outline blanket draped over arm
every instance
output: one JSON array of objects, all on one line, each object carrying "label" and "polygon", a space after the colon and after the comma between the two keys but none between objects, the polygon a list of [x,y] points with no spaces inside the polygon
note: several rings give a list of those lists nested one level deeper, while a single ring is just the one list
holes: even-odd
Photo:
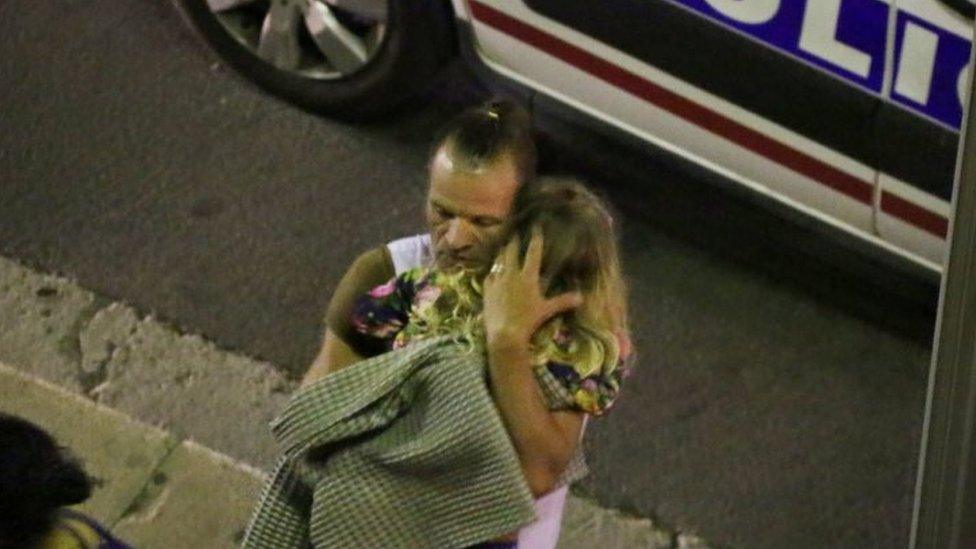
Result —
[{"label": "blanket draped over arm", "polygon": [[532,496],[521,471],[519,460],[488,390],[484,354],[478,351],[466,353],[464,347],[444,337],[415,342],[407,347],[363,361],[325,377],[294,394],[281,415],[272,422],[272,430],[283,451],[250,522],[244,541],[244,547],[423,547],[464,547],[512,532],[535,520]]}]

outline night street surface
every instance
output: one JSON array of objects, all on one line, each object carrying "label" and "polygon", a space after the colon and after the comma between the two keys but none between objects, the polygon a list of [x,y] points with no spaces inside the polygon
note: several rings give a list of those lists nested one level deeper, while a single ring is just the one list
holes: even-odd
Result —
[{"label": "night street surface", "polygon": [[[0,254],[43,272],[64,274],[87,288],[250,356],[270,361],[297,379],[312,361],[321,340],[323,314],[333,288],[352,259],[366,248],[422,230],[426,156],[433,131],[466,106],[487,96],[460,64],[448,69],[425,100],[382,123],[358,126],[323,119],[267,96],[220,64],[164,0],[110,1],[6,0],[0,6]],[[721,544],[739,547],[898,547],[908,542],[937,287],[859,267],[868,261],[851,253],[821,254],[841,247],[713,185],[669,158],[636,158],[591,143],[585,156],[551,144],[544,153],[549,170],[581,174],[618,206],[625,266],[631,285],[632,325],[640,360],[612,413],[589,424],[586,442],[592,474],[576,488],[608,507],[622,509]]]}]

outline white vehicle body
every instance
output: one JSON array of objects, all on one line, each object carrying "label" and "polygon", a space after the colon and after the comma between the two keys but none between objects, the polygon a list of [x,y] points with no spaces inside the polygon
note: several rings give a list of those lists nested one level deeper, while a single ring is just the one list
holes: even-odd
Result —
[{"label": "white vehicle body", "polygon": [[[650,143],[691,160],[735,182],[906,259],[928,271],[941,272],[945,256],[955,149],[972,68],[968,66],[973,30],[972,22],[935,0],[582,0],[453,0],[455,15],[470,27],[480,61],[498,73]],[[643,45],[640,26],[658,23],[699,32],[675,30],[675,43]],[[710,57],[732,59],[728,64],[703,65]]]}]

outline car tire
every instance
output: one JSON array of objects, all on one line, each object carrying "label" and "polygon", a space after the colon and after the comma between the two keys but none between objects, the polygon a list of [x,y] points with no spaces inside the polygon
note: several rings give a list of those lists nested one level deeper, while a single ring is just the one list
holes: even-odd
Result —
[{"label": "car tire", "polygon": [[452,12],[446,3],[432,0],[389,0],[385,34],[375,53],[366,65],[349,75],[323,80],[281,69],[263,59],[229,33],[208,6],[207,0],[173,0],[185,17],[223,61],[259,87],[298,106],[336,118],[352,120],[372,119],[388,113],[425,90],[439,70],[456,51]]}]

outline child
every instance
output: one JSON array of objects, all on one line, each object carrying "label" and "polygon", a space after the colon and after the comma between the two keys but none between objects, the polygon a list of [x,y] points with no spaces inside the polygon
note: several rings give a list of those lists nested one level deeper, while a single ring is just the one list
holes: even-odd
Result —
[{"label": "child", "polygon": [[[540,227],[544,240],[541,278],[549,296],[575,290],[583,293],[583,305],[571,312],[553,317],[531,339],[536,368],[546,367],[573,397],[574,402],[562,405],[593,415],[600,415],[611,409],[630,360],[630,341],[627,327],[625,286],[620,270],[614,233],[606,206],[580,183],[567,179],[542,178],[521,195],[513,230],[520,235],[524,253],[533,226]],[[482,280],[487,273],[467,270],[444,272],[425,266],[406,271],[358,300],[352,316],[352,325],[359,333],[383,340],[390,349],[400,348],[415,340],[445,334],[454,334],[474,346],[482,342],[484,335],[480,320]]]}]

